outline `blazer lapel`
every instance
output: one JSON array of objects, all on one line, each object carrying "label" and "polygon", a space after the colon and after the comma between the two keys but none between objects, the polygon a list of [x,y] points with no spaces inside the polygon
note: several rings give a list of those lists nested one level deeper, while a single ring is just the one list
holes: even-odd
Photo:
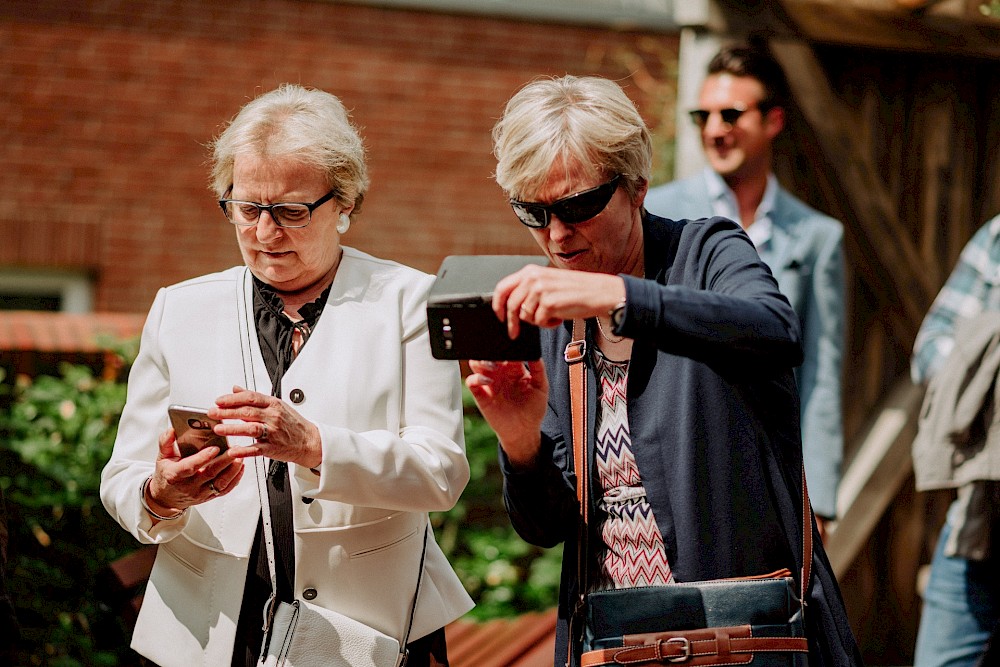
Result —
[{"label": "blazer lapel", "polygon": [[240,322],[240,336],[241,354],[243,359],[245,388],[265,394],[270,394],[272,389],[269,374],[263,359],[256,330],[254,314],[253,280],[250,270],[246,267],[242,279],[237,281],[237,309]]},{"label": "blazer lapel", "polygon": [[787,201],[783,190],[779,189],[776,194],[774,209],[771,216],[772,228],[771,237],[766,248],[758,252],[776,276],[785,269],[792,267],[800,259],[795,256],[797,243],[787,208]]}]

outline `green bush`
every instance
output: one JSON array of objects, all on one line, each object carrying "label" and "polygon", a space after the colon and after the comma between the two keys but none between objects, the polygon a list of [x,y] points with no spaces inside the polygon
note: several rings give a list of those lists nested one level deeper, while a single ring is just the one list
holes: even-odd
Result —
[{"label": "green bush", "polygon": [[[11,538],[8,583],[21,627],[22,643],[18,665],[50,665],[54,667],[124,665],[132,659],[127,647],[129,631],[103,600],[98,576],[112,561],[137,549],[136,541],[110,518],[99,501],[100,473],[111,452],[125,398],[124,381],[99,379],[88,366],[63,364],[58,376],[4,378],[0,369],[0,390],[6,394],[8,408],[0,414],[0,483],[6,497]],[[475,409],[467,391],[465,395],[465,428],[472,478],[457,506],[447,513],[435,513],[432,518],[438,540],[478,606],[469,615],[480,620],[546,608],[556,605],[561,549],[543,550],[527,545],[514,534],[502,505],[502,477],[498,466],[496,437]],[[134,355],[134,346],[120,351],[124,373]]]},{"label": "green bush", "polygon": [[450,512],[432,515],[439,542],[469,593],[478,603],[469,616],[481,620],[516,615],[525,611],[547,609],[557,603],[562,547],[546,550],[527,544],[519,538],[510,526],[502,500],[502,477],[498,460],[496,435],[477,411],[470,393],[466,389],[464,395],[466,448],[471,470],[471,481],[456,506]]},{"label": "green bush", "polygon": [[115,381],[98,379],[88,367],[63,364],[58,377],[18,378],[14,387],[4,386],[13,395],[8,413],[0,415],[0,426],[6,446],[0,449],[0,481],[6,498],[11,539],[7,581],[21,628],[22,646],[18,664],[63,666],[82,665],[117,665],[127,652],[123,626],[101,602],[97,589],[98,574],[110,562],[136,548],[134,539],[109,518],[98,497],[101,470],[109,456],[124,401],[124,384]]}]

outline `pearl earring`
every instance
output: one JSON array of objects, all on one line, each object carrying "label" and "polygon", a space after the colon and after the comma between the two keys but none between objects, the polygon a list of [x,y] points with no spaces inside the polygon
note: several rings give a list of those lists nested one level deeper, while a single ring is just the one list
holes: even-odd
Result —
[{"label": "pearl earring", "polygon": [[343,234],[347,232],[350,228],[351,222],[350,216],[346,213],[341,213],[339,217],[339,222],[336,227],[339,234]]}]

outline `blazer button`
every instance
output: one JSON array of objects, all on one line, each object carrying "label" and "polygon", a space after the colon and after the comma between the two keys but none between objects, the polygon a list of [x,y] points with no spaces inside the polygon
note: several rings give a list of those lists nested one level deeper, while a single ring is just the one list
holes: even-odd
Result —
[{"label": "blazer button", "polygon": [[317,593],[316,589],[312,588],[308,588],[303,591],[303,598],[306,600],[313,600],[317,597]]},{"label": "blazer button", "polygon": [[296,404],[301,404],[304,400],[304,392],[300,389],[295,388],[291,391],[289,396],[291,401]]},{"label": "blazer button", "polygon": [[301,499],[303,503],[308,505],[312,503],[315,499],[311,497],[309,497],[303,496]]}]

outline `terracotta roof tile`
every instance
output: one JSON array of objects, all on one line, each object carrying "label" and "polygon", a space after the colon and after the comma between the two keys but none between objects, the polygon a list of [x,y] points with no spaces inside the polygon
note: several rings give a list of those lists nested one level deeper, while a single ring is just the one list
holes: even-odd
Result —
[{"label": "terracotta roof tile", "polygon": [[110,336],[117,339],[127,339],[139,335],[145,319],[145,314],[121,313],[100,313],[76,314],[33,311],[0,311],[0,350],[12,351],[65,352],[97,352],[107,348],[99,342],[103,336]]},{"label": "terracotta roof tile", "polygon": [[556,609],[543,612],[529,612],[517,617],[508,619],[497,619],[481,623],[463,620],[456,621],[446,626],[446,631],[449,661],[452,667],[551,667],[553,663],[556,619]]}]

